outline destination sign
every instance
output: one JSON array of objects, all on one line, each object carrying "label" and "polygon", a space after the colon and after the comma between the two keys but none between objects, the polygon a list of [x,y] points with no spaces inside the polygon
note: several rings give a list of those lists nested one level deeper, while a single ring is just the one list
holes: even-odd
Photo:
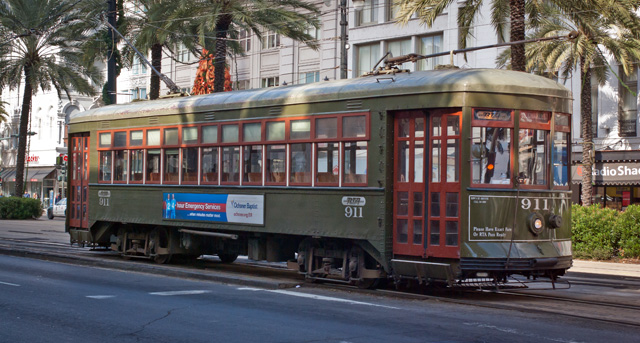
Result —
[{"label": "destination sign", "polygon": [[474,119],[478,120],[501,121],[511,121],[511,110],[496,110],[478,109],[474,109]]}]

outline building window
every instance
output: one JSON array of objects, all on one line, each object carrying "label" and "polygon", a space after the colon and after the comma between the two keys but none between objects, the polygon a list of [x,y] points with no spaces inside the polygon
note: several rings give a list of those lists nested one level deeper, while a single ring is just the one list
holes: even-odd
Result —
[{"label": "building window", "polygon": [[[396,57],[409,54],[413,52],[412,44],[411,43],[411,39],[402,40],[392,41],[388,43],[388,51],[391,51],[392,56]],[[400,66],[400,69],[408,69],[413,70],[413,62],[408,62],[404,63]]]},{"label": "building window", "polygon": [[396,21],[396,17],[399,12],[401,8],[401,5],[397,4],[394,0],[389,0],[387,3],[387,21]]},{"label": "building window", "polygon": [[377,23],[378,19],[378,0],[366,0],[363,9],[358,13],[356,13],[356,26],[360,26],[364,25]]},{"label": "building window", "polygon": [[[442,52],[443,40],[442,33],[441,34],[423,37],[420,38],[420,54],[424,55],[428,55],[437,53]],[[424,59],[418,62],[418,70],[433,70],[438,65],[443,64],[443,57],[438,57],[434,58]]]},{"label": "building window", "polygon": [[637,75],[637,68],[629,75],[626,76],[621,66],[619,69],[619,73],[621,81],[618,88],[619,92],[620,105],[619,114],[619,133],[620,137],[636,137],[637,112],[637,95],[638,89],[637,84],[638,80]]},{"label": "building window", "polygon": [[251,51],[251,35],[249,31],[247,30],[241,30],[239,34],[239,36],[238,40],[242,51],[246,53]]},{"label": "building window", "polygon": [[135,75],[143,75],[147,73],[147,68],[146,64],[142,63],[139,57],[137,55],[133,57],[132,70],[132,74]]},{"label": "building window", "polygon": [[268,31],[263,35],[262,42],[262,49],[272,49],[278,47],[280,44],[280,35],[272,31]]},{"label": "building window", "polygon": [[262,88],[266,88],[270,87],[279,86],[279,77],[268,77],[266,78],[262,78]]},{"label": "building window", "polygon": [[131,101],[141,99],[146,99],[147,97],[147,93],[146,88],[142,87],[144,88],[139,88],[131,89],[130,91],[131,97]]},{"label": "building window", "polygon": [[317,82],[319,81],[319,70],[314,72],[300,73],[300,78],[299,83],[301,84]]},{"label": "building window", "polygon": [[191,57],[190,51],[189,51],[183,43],[180,43],[177,48],[177,57],[178,61],[183,62],[189,62]]},{"label": "building window", "polygon": [[380,58],[380,45],[377,43],[373,44],[358,46],[358,64],[357,68],[358,76],[371,71]]},{"label": "building window", "polygon": [[251,89],[250,84],[250,80],[240,80],[234,83],[236,90],[244,90]]},{"label": "building window", "polygon": [[309,35],[315,40],[319,40],[321,37],[321,27],[319,28],[314,27],[316,26],[310,25],[305,29],[305,33]]}]

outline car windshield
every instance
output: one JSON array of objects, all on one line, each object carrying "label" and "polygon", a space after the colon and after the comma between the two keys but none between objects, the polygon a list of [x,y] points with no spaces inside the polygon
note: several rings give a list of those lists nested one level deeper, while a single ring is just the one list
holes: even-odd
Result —
[{"label": "car windshield", "polygon": [[62,205],[66,205],[66,198],[59,200],[56,205],[60,206]]}]

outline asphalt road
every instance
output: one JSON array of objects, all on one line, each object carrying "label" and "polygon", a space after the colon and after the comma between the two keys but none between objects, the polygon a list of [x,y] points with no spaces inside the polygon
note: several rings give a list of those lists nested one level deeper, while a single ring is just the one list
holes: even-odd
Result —
[{"label": "asphalt road", "polygon": [[270,290],[88,267],[6,256],[0,256],[0,341],[5,342],[346,342],[612,342],[637,342],[637,333],[625,327],[511,311],[490,309],[424,300],[407,300],[304,287],[286,290]]}]

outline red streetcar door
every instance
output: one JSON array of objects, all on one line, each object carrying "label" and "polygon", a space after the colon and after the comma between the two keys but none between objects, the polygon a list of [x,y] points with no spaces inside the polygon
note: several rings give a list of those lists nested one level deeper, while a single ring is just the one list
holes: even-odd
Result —
[{"label": "red streetcar door", "polygon": [[69,156],[71,157],[70,164],[70,188],[67,211],[69,218],[69,224],[71,227],[88,229],[88,194],[89,172],[89,133],[74,135],[70,138],[71,145],[71,150]]},{"label": "red streetcar door", "polygon": [[460,234],[460,170],[461,165],[460,156],[460,139],[461,113],[442,110],[432,112],[429,118],[429,150],[430,168],[428,182],[428,243],[426,251],[427,256],[450,258],[460,258],[459,244]]},{"label": "red streetcar door", "polygon": [[395,166],[394,172],[393,239],[393,254],[419,256],[424,255],[424,233],[425,165],[425,151],[426,143],[425,126],[426,118],[423,111],[403,111],[395,113],[394,126],[394,144],[395,150],[394,154]]}]

